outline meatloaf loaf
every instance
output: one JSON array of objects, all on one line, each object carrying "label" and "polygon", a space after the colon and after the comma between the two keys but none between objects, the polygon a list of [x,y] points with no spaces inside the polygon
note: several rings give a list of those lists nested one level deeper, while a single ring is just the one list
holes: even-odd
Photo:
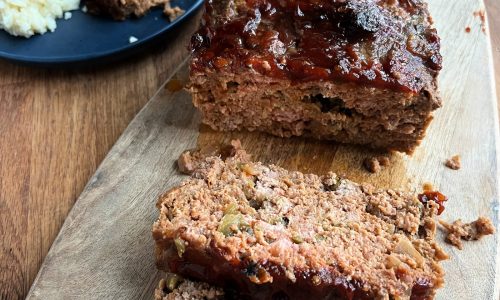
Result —
[{"label": "meatloaf loaf", "polygon": [[201,110],[204,122],[216,130],[258,130],[284,137],[305,136],[410,153],[419,145],[432,118],[432,112],[441,106],[436,79],[441,68],[440,41],[424,0],[316,0],[312,1],[248,0],[208,0],[201,28],[192,38],[191,47],[193,55],[190,67],[190,88],[195,106]]},{"label": "meatloaf loaf", "polygon": [[339,177],[332,173],[322,176],[287,171],[279,167],[250,162],[245,154],[238,151],[235,156],[222,160],[219,156],[206,158],[200,162],[191,177],[162,196],[156,204],[161,214],[153,227],[158,267],[193,280],[202,281],[215,286],[237,290],[243,299],[431,299],[442,284],[444,273],[438,262],[448,257],[435,241],[436,224],[433,218],[441,206],[429,196],[422,202],[413,194],[390,190],[377,190],[367,185],[360,185]]}]

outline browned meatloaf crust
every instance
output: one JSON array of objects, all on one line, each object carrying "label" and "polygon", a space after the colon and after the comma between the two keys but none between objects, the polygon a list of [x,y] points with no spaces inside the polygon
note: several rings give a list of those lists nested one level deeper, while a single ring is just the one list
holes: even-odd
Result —
[{"label": "browned meatloaf crust", "polygon": [[85,5],[90,13],[100,15],[109,15],[118,20],[123,20],[132,15],[139,17],[144,15],[152,8],[158,6],[163,6],[165,12],[170,18],[174,18],[183,12],[177,7],[174,8],[170,7],[170,0],[86,0]]},{"label": "browned meatloaf crust", "polygon": [[307,136],[411,153],[421,141],[432,118],[432,112],[442,105],[437,90],[436,78],[441,67],[440,41],[423,0],[311,0],[307,1],[253,0],[208,0],[201,28],[192,38],[191,85],[194,105],[202,111],[203,122],[218,130],[260,130],[284,137],[295,136]]},{"label": "browned meatloaf crust", "polygon": [[423,203],[413,194],[390,190],[375,190],[370,186],[357,184],[339,177],[332,173],[322,176],[287,171],[276,166],[250,162],[241,149],[235,156],[223,160],[219,157],[210,157],[201,161],[190,178],[161,197],[156,205],[161,213],[153,228],[153,236],[156,243],[157,263],[160,269],[173,272],[190,279],[202,281],[218,287],[235,289],[247,299],[431,299],[443,282],[443,270],[438,262],[448,257],[435,241],[436,224],[433,218],[440,206],[430,198]]}]

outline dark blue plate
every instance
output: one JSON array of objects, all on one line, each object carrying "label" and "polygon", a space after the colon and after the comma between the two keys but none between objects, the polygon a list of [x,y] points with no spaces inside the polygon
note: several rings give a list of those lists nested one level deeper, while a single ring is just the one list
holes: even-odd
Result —
[{"label": "dark blue plate", "polygon": [[[54,32],[41,35],[35,35],[28,39],[21,37],[14,37],[0,29],[0,58],[27,64],[49,66],[53,65],[78,64],[94,60],[112,60],[146,44],[150,43],[157,38],[162,36],[191,15],[202,4],[204,0],[172,0],[171,5],[183,8],[186,12],[171,23],[159,7],[154,9],[142,18],[133,18],[123,21],[115,21],[107,17],[99,17],[84,13],[80,10],[72,11],[72,18],[68,20],[61,19],[57,20],[57,27]],[[134,43],[129,43],[129,39],[132,35],[139,40]]]}]

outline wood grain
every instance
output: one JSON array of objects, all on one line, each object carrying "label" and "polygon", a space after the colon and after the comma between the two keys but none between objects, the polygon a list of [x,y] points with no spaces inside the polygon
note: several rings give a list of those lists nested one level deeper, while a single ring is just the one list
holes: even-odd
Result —
[{"label": "wood grain", "polygon": [[168,36],[165,43],[149,51],[146,55],[106,67],[72,71],[34,69],[0,62],[0,234],[2,241],[0,248],[0,299],[24,299],[52,243],[72,206],[87,182],[109,150],[132,119],[185,56],[187,43],[191,33],[197,26],[197,21],[193,19],[180,28],[176,34]]},{"label": "wood grain", "polygon": [[56,240],[43,265],[37,278],[51,278],[39,280],[40,288],[34,288],[27,298],[42,299],[150,299],[159,278],[154,262],[154,248],[151,236],[151,225],[156,216],[154,206],[157,196],[170,186],[178,184],[183,177],[178,173],[174,162],[182,151],[195,146],[199,121],[189,99],[182,93],[175,93],[165,97],[158,97],[147,105],[129,126],[100,166],[73,208]]},{"label": "wood grain", "polygon": [[1,86],[0,95],[2,102],[0,106],[0,115],[4,116],[0,121],[0,150],[2,154],[0,166],[0,235],[2,239],[0,246],[0,276],[2,299],[12,295],[21,295],[28,287],[21,285],[28,283],[24,279],[25,255],[27,239],[18,238],[26,234],[26,229],[28,221],[26,217],[21,219],[19,217],[28,215],[28,206],[26,202],[29,196],[30,178],[30,164],[24,162],[25,157],[31,157],[31,146],[24,141],[30,141],[32,137],[29,114],[32,108],[29,91],[25,89],[20,89],[18,83],[10,83]]},{"label": "wood grain", "polygon": [[[171,71],[173,54],[184,48],[183,38],[168,37],[168,45],[121,63],[111,66],[83,71],[64,71],[31,69],[0,61],[0,234],[2,242],[0,246],[0,299],[23,299],[27,293],[49,248],[58,232],[68,212],[90,177],[121,133]],[[485,0],[490,23],[490,34],[496,66],[497,84],[500,88],[500,0]],[[192,19],[185,27],[197,26]],[[58,93],[60,89],[72,92],[68,94]]]},{"label": "wood grain", "polygon": [[[499,192],[498,163],[499,142],[493,69],[486,67],[492,64],[489,40],[479,26],[463,38],[464,29],[469,19],[464,16],[482,8],[480,0],[463,0],[452,3],[436,0],[430,1],[436,24],[443,38],[443,54],[447,57],[441,77],[441,93],[446,105],[438,111],[423,144],[412,157],[394,155],[392,164],[376,176],[364,172],[361,162],[363,158],[372,154],[361,148],[300,139],[285,140],[256,133],[217,133],[204,128],[199,132],[199,116],[190,103],[190,96],[185,91],[173,92],[164,89],[145,106],[120,138],[92,178],[72,210],[45,260],[27,299],[67,299],[122,298],[149,299],[158,275],[153,260],[153,245],[150,229],[156,214],[154,204],[159,194],[177,184],[183,177],[176,171],[175,160],[181,152],[196,145],[208,148],[235,137],[241,139],[244,146],[259,160],[305,171],[319,173],[331,170],[344,174],[350,179],[367,181],[382,187],[397,187],[420,189],[423,182],[429,181],[450,197],[443,219],[450,220],[461,218],[469,222],[479,215],[489,216],[498,227]],[[443,264],[446,271],[446,285],[439,293],[436,299],[498,299],[498,234],[473,243],[467,243],[462,251],[446,246],[452,258]],[[463,158],[462,170],[458,171],[449,170],[443,165],[444,159],[458,152]],[[181,80],[188,75],[184,67],[176,76]]]}]

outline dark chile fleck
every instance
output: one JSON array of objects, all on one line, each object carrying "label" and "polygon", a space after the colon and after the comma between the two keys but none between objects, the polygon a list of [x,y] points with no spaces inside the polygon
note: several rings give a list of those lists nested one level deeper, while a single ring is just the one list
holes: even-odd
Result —
[{"label": "dark chile fleck", "polygon": [[250,262],[247,266],[243,271],[243,273],[247,276],[256,276],[258,271],[257,264],[254,262]]}]

